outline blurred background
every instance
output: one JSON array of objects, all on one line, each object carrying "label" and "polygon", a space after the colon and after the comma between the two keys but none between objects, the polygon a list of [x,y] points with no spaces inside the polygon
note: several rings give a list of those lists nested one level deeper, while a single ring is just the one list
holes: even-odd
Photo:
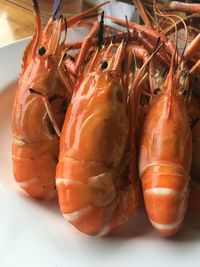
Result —
[{"label": "blurred background", "polygon": [[[34,28],[34,18],[32,12],[32,0],[0,0],[0,46],[16,40],[18,40],[29,36],[33,34]],[[63,12],[67,16],[77,13],[88,8],[97,3],[103,2],[104,1],[98,0],[95,1],[89,0],[84,1],[80,0],[63,0]],[[54,2],[54,0],[38,0],[41,10],[41,14],[44,22],[50,16]],[[132,1],[122,1],[120,2],[132,3]]]},{"label": "blurred background", "polygon": [[[0,46],[4,45],[10,42],[24,38],[33,35],[34,29],[34,18],[32,10],[32,0],[0,0]],[[109,0],[113,5],[106,5],[104,8],[106,14],[111,14],[116,17],[123,19],[126,14],[129,20],[134,20],[139,23],[139,17],[132,4],[134,2],[131,0]],[[75,14],[80,12],[90,7],[105,1],[107,0],[63,0],[62,9],[62,13],[67,17]],[[54,5],[54,0],[38,0],[40,7],[42,18],[44,24],[50,16]],[[147,6],[152,6],[153,0],[140,0]],[[170,2],[170,0],[157,0],[160,4],[164,5]],[[193,2],[200,3],[200,0],[181,0],[187,2]]]}]

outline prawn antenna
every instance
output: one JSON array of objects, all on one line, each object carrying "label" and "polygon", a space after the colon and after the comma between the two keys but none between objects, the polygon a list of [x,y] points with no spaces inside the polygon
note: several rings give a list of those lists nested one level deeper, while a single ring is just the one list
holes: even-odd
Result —
[{"label": "prawn antenna", "polygon": [[35,10],[38,10],[39,9],[39,5],[37,0],[32,0],[32,4]]},{"label": "prawn antenna", "polygon": [[100,26],[99,30],[98,35],[97,47],[100,48],[101,48],[101,47],[103,43],[104,28],[104,10],[101,15]]},{"label": "prawn antenna", "polygon": [[126,24],[128,36],[129,37],[127,37],[129,41],[130,37],[130,32],[128,20],[127,14],[125,17],[126,21]]},{"label": "prawn antenna", "polygon": [[117,31],[115,28],[112,33],[112,35],[111,42],[114,43],[115,43]]},{"label": "prawn antenna", "polygon": [[67,20],[68,19],[64,18],[64,23],[65,27],[64,28],[65,32],[64,37],[64,43],[67,37],[67,33],[68,29]]},{"label": "prawn antenna", "polygon": [[158,37],[154,48],[153,53],[156,51],[160,42],[160,37]]},{"label": "prawn antenna", "polygon": [[62,3],[62,0],[56,0],[54,1],[53,14],[53,19],[55,19],[59,18],[60,14],[61,7]]}]

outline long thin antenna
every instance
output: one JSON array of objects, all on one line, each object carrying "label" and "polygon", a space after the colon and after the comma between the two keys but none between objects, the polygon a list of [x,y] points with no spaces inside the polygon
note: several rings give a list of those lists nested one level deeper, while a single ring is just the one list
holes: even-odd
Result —
[{"label": "long thin antenna", "polygon": [[52,111],[51,106],[47,97],[41,92],[32,88],[29,88],[29,92],[32,94],[36,94],[41,96],[46,110],[53,127],[55,131],[58,136],[59,138],[61,134],[61,133],[56,121],[55,117]]},{"label": "long thin antenna", "polygon": [[155,10],[154,9],[155,14],[156,14],[162,17],[165,17],[170,20],[173,24],[175,28],[175,46],[174,57],[176,54],[177,58],[177,59],[176,63],[177,62],[176,68],[180,67],[179,66],[178,63],[178,59],[179,57],[177,44],[178,42],[178,31],[176,21],[175,23],[174,19],[172,19],[170,15],[165,14],[162,12],[161,11],[161,10],[157,8],[157,11],[156,8],[156,4],[157,0],[154,0]]},{"label": "long thin antenna", "polygon": [[102,46],[103,42],[104,28],[104,10],[101,15],[100,26],[99,30],[98,35],[97,47],[100,48]]},{"label": "long thin antenna", "polygon": [[128,20],[127,14],[125,17],[127,26],[128,40],[130,39],[130,32]]},{"label": "long thin antenna", "polygon": [[32,0],[33,6],[36,10],[39,9],[38,1],[36,0]]},{"label": "long thin antenna", "polygon": [[54,2],[53,15],[52,14],[53,18],[53,19],[57,19],[58,18],[60,14],[59,15],[61,8],[62,0],[55,0]]}]

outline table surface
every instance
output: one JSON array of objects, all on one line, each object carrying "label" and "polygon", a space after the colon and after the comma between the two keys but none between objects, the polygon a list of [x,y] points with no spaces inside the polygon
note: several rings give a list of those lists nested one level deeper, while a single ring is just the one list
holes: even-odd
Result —
[{"label": "table surface", "polygon": [[[0,46],[11,42],[17,40],[33,35],[34,29],[34,18],[33,13],[29,8],[25,8],[18,4],[21,1],[5,0],[0,0]],[[84,6],[84,10],[86,8],[85,4]],[[32,1],[30,0],[26,0],[30,2]],[[12,2],[12,1],[16,3],[12,3]]]},{"label": "table surface", "polygon": [[16,40],[24,38],[33,34],[34,28],[34,19],[33,14],[31,11],[16,5],[6,0],[0,0],[0,45],[3,45]]},{"label": "table surface", "polygon": [[[7,44],[13,41],[17,40],[33,35],[34,31],[34,24],[35,26],[33,13],[31,9],[31,0],[0,0],[0,46]],[[90,7],[85,3],[88,1],[84,1],[83,7],[83,11],[84,10]],[[26,3],[27,7],[27,8],[23,7],[24,3]]]}]

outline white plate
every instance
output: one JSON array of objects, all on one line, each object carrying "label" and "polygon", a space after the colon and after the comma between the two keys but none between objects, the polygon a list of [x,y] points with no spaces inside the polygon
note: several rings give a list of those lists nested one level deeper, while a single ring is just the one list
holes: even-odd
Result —
[{"label": "white plate", "polygon": [[18,76],[20,69],[22,52],[27,40],[23,40],[0,48],[0,230],[0,267],[73,267],[77,266],[88,267],[100,267],[104,266],[115,267],[141,266],[156,267],[173,267],[200,266],[200,221],[196,221],[187,219],[181,231],[174,238],[161,238],[155,233],[143,212],[138,211],[130,222],[116,233],[104,238],[90,237],[80,233],[67,223],[60,213],[58,205],[56,201],[47,202],[37,201],[26,196],[17,186],[13,178],[11,160],[11,118],[12,108],[15,91],[15,86],[9,86]]}]

